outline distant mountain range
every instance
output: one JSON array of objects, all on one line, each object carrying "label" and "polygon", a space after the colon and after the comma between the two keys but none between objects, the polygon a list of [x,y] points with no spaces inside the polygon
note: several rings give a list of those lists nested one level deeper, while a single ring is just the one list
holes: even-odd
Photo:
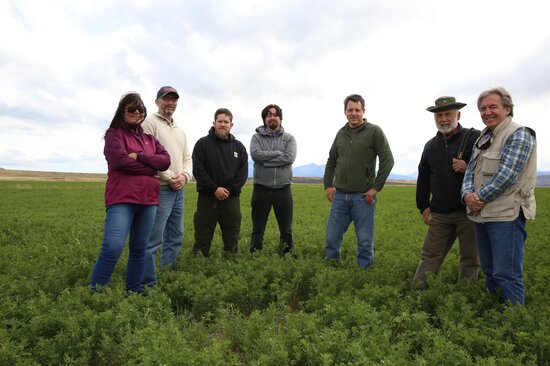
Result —
[{"label": "distant mountain range", "polygon": [[[296,166],[293,167],[293,175],[298,178],[302,177],[321,178],[324,176],[325,165],[307,164],[308,165]],[[550,171],[538,171],[537,174],[537,186],[550,186]],[[389,177],[390,180],[417,180],[417,172],[407,174],[395,174],[391,173]],[[251,177],[253,173],[253,164],[252,160],[249,164],[249,176]]]},{"label": "distant mountain range", "polygon": [[[308,165],[296,166],[293,167],[293,177],[301,177],[322,178],[324,175],[325,165],[307,164]],[[396,180],[416,180],[417,176],[417,172],[405,175],[399,174],[390,174],[389,179]],[[249,177],[252,177],[253,173],[253,163],[251,160],[249,163]]]},{"label": "distant mountain range", "polygon": [[[309,165],[297,166],[293,168],[293,172],[294,176],[299,177],[323,177],[325,168],[325,165],[307,164]],[[414,173],[406,174],[407,175],[399,174],[395,174],[391,173],[388,179],[397,180],[417,180],[417,172]]]}]

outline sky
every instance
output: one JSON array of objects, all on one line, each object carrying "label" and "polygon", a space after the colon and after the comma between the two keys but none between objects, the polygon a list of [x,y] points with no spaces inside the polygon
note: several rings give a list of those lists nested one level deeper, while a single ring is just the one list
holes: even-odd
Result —
[{"label": "sky", "polygon": [[365,118],[383,128],[395,158],[393,174],[415,174],[424,143],[436,134],[433,114],[425,110],[439,97],[450,95],[467,104],[461,111],[462,126],[484,128],[476,107],[478,94],[491,87],[503,86],[512,94],[515,121],[535,129],[538,138],[538,171],[550,171],[550,28],[548,24],[549,3],[544,1],[474,0],[453,1],[431,0],[356,1],[294,0],[185,0],[179,1],[149,0],[0,0],[0,169],[106,173],[102,137],[115,112],[120,96],[129,90],[140,93],[150,113],[157,111],[154,102],[157,90],[164,85],[174,86],[181,96],[173,119],[184,128],[191,147],[211,127],[215,109],[227,106],[234,114],[232,133],[248,148],[254,129],[262,124],[260,113],[264,106],[276,102],[283,110],[283,127],[297,139],[298,154],[294,165],[325,164],[335,133],[346,123],[343,101],[348,94],[359,93],[366,99]]}]

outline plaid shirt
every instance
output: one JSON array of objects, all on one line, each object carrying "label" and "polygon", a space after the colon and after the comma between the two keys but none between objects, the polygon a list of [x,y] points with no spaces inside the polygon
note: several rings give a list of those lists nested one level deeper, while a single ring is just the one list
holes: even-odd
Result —
[{"label": "plaid shirt", "polygon": [[[477,192],[480,199],[486,202],[493,201],[503,193],[508,188],[515,183],[519,175],[522,171],[536,143],[535,137],[528,128],[519,128],[506,140],[501,154],[499,166],[495,173]],[[474,176],[475,159],[481,150],[475,144],[473,155],[468,165],[464,178],[462,189],[462,197],[475,191],[473,186]],[[486,135],[492,140],[493,131],[489,130]]]}]

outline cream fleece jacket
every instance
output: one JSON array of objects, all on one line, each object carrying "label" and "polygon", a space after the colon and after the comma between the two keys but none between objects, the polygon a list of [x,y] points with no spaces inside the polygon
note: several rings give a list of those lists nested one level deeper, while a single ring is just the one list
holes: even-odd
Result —
[{"label": "cream fleece jacket", "polygon": [[144,131],[149,134],[155,136],[168,152],[171,158],[171,164],[168,170],[158,172],[159,179],[161,184],[166,184],[169,179],[182,174],[186,177],[188,182],[192,179],[192,159],[185,133],[182,128],[175,124],[173,118],[170,122],[158,113],[155,113],[148,116],[142,124]]}]

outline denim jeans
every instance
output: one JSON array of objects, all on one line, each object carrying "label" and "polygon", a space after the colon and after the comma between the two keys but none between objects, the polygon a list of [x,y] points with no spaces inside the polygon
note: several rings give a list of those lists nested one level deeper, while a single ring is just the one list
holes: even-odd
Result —
[{"label": "denim jeans", "polygon": [[481,267],[486,276],[486,284],[487,290],[491,293],[495,293],[500,289],[502,293],[499,299],[502,302],[509,300],[514,304],[524,304],[523,263],[524,249],[524,245],[527,235],[525,228],[525,217],[521,211],[519,215],[514,221],[504,222],[494,222],[476,223],[476,235]]},{"label": "denim jeans", "polygon": [[341,246],[344,234],[353,220],[358,243],[357,261],[360,267],[364,268],[368,268],[374,264],[374,218],[376,203],[372,205],[368,204],[365,199],[363,193],[346,193],[336,190],[330,210],[326,228],[326,259],[339,259]]},{"label": "denim jeans", "polygon": [[269,215],[272,207],[278,224],[280,235],[280,242],[284,244],[283,252],[289,252],[294,246],[292,230],[293,214],[293,201],[291,188],[290,184],[283,187],[275,189],[255,184],[253,190],[251,200],[251,215],[253,226],[250,245],[250,251],[261,250],[263,247],[264,234]]},{"label": "denim jeans", "polygon": [[91,284],[92,288],[107,286],[117,262],[123,250],[128,235],[129,233],[129,255],[126,278],[126,290],[134,292],[142,292],[141,280],[143,275],[145,249],[153,224],[157,209],[157,205],[143,205],[122,203],[109,206],[106,210],[106,215],[103,242],[98,259],[92,272],[91,279]]},{"label": "denim jeans", "polygon": [[154,224],[145,253],[145,265],[144,276],[142,282],[143,286],[151,286],[155,284],[157,279],[156,272],[155,261],[158,250],[162,248],[161,252],[160,263],[161,267],[170,265],[175,269],[177,256],[181,249],[184,235],[184,190],[173,191],[168,185],[161,185],[159,193],[159,204]]}]

